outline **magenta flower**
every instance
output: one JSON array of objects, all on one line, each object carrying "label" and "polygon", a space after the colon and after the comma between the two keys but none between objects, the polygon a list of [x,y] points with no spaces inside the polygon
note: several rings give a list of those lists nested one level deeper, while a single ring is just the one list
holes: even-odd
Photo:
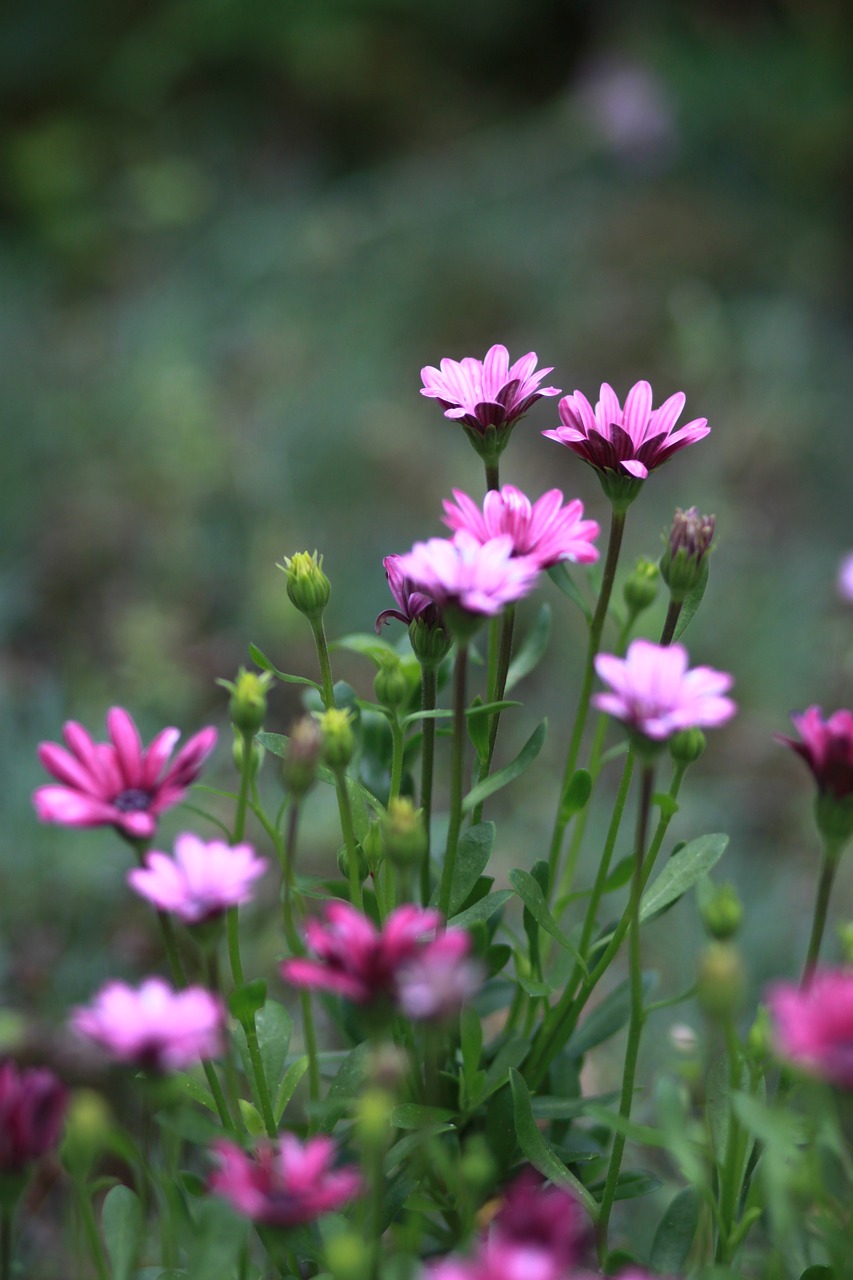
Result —
[{"label": "magenta flower", "polygon": [[132,888],[161,910],[173,912],[187,924],[195,924],[215,917],[230,907],[249,901],[252,896],[252,882],[264,873],[269,863],[257,857],[249,844],[230,846],[221,841],[205,843],[193,834],[185,833],[176,838],[174,859],[160,851],[151,851],[145,856],[145,868],[135,868],[128,873],[127,879]]},{"label": "magenta flower", "polygon": [[688,654],[681,645],[661,646],[638,638],[630,644],[625,660],[605,653],[595,658],[596,672],[613,692],[595,694],[592,701],[599,709],[625,722],[645,738],[661,742],[682,729],[719,726],[735,714],[736,704],[724,695],[734,683],[731,675],[706,667],[698,667],[688,672]]},{"label": "magenta flower", "polygon": [[[439,912],[408,905],[399,907],[390,913],[381,929],[377,929],[367,917],[346,902],[334,901],[325,906],[325,922],[310,918],[305,924],[306,940],[318,959],[296,958],[286,960],[281,967],[282,977],[296,985],[329,990],[361,1004],[383,999],[398,1002],[400,977],[406,966],[429,953],[438,944],[434,934],[443,921]],[[452,944],[443,943],[437,954],[442,964],[453,947],[459,959],[468,947],[455,940]]]},{"label": "magenta flower", "polygon": [[453,490],[455,502],[444,500],[444,522],[458,534],[464,531],[482,545],[492,539],[507,535],[512,538],[512,556],[530,557],[542,570],[565,559],[587,564],[596,561],[600,553],[591,543],[599,532],[598,522],[583,519],[583,504],[577,499],[562,507],[563,495],[558,489],[550,490],[534,503],[513,485],[505,485],[499,490],[489,490],[481,508],[464,492]]},{"label": "magenta flower", "polygon": [[417,588],[432,597],[443,610],[454,609],[469,615],[487,616],[499,613],[505,605],[519,599],[531,590],[538,576],[539,566],[532,557],[513,556],[512,538],[506,534],[481,544],[470,532],[462,530],[451,540],[435,538],[414,544],[412,551],[400,558],[400,569]]},{"label": "magenta flower", "polygon": [[818,970],[804,988],[785,983],[778,983],[768,992],[768,1005],[775,1023],[777,1047],[781,1056],[804,1071],[845,1089],[853,1089],[853,970]]},{"label": "magenta flower", "polygon": [[579,390],[561,399],[558,405],[561,423],[557,429],[545,431],[544,435],[566,446],[596,469],[606,493],[617,506],[624,510],[638,493],[641,481],[678,451],[706,436],[710,431],[705,418],[696,419],[675,431],[675,426],[684,406],[686,397],[682,391],[672,395],[656,410],[652,409],[653,393],[649,382],[639,381],[628,392],[623,409],[612,387],[606,383],[601,385],[599,401],[594,408]]},{"label": "magenta flower", "polygon": [[90,1006],[76,1009],[70,1019],[72,1027],[79,1033],[103,1047],[118,1061],[134,1063],[156,1072],[184,1069],[201,1058],[218,1056],[222,1052],[225,1012],[220,1000],[201,987],[191,987],[175,992],[160,978],[148,978],[137,990],[121,982],[113,981],[104,986]]},{"label": "magenta flower", "polygon": [[510,365],[508,351],[503,345],[497,344],[490,348],[483,361],[468,357],[459,362],[446,358],[441,361],[440,370],[428,365],[422,369],[422,395],[438,400],[445,412],[445,417],[459,421],[471,437],[484,437],[491,427],[498,435],[498,452],[504,447],[514,425],[539,398],[560,395],[560,388],[542,387],[538,384],[553,368],[536,369],[538,356],[532,351]]},{"label": "magenta flower", "polygon": [[811,706],[803,714],[794,714],[791,718],[801,737],[801,742],[784,735],[775,735],[777,741],[788,746],[804,759],[814,776],[820,792],[841,800],[853,793],[853,711],[837,710],[824,721],[819,706]]},{"label": "magenta flower", "polygon": [[4,1175],[20,1173],[57,1143],[63,1126],[67,1101],[66,1089],[50,1070],[43,1068],[19,1068],[11,1059],[0,1063],[0,1172]]},{"label": "magenta flower", "polygon": [[420,949],[397,973],[396,981],[398,1002],[401,1009],[410,1018],[418,1020],[444,1020],[455,1016],[465,1001],[473,997],[481,987],[485,974],[481,964],[467,958],[471,947],[471,935],[463,929],[451,929],[440,934]]},{"label": "magenta flower", "polygon": [[383,624],[392,618],[399,620],[408,626],[420,619],[429,626],[442,626],[440,611],[434,600],[417,588],[405,575],[400,568],[401,555],[389,555],[382,560],[391,593],[400,608],[383,610],[377,617],[375,627],[377,634],[381,633]]},{"label": "magenta flower", "polygon": [[232,1143],[223,1140],[213,1145],[222,1165],[210,1178],[210,1189],[228,1200],[237,1212],[257,1223],[281,1227],[290,1227],[310,1222],[326,1213],[337,1209],[363,1191],[361,1177],[355,1165],[332,1169],[337,1150],[335,1142],[326,1136],[309,1139],[303,1144],[293,1135],[285,1133],[275,1142],[260,1143],[253,1158]]},{"label": "magenta flower", "polygon": [[838,568],[836,583],[838,594],[841,600],[846,603],[853,603],[853,551],[844,556]]},{"label": "magenta flower", "polygon": [[135,723],[127,711],[114,706],[106,716],[110,743],[95,743],[84,728],[71,720],[62,727],[68,750],[56,743],[41,742],[38,752],[42,764],[62,785],[42,785],[32,796],[40,820],[85,828],[111,824],[130,839],[148,839],[154,834],[160,813],[181,802],[215,745],[217,736],[215,728],[207,727],[187,742],[170,766],[169,761],[180,734],[176,728],[166,728],[157,735],[147,749],[143,749]]}]

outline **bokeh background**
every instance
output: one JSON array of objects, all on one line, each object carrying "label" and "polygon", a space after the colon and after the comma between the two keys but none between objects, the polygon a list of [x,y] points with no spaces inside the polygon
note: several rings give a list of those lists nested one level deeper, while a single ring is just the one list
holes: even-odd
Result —
[{"label": "bokeh background", "polygon": [[[752,984],[797,968],[804,950],[817,858],[806,770],[772,740],[794,708],[848,704],[853,612],[836,598],[836,565],[853,543],[850,512],[852,106],[850,60],[853,13],[845,0],[418,0],[137,0],[117,7],[100,0],[17,2],[6,13],[0,49],[0,227],[3,447],[0,475],[0,747],[4,780],[0,968],[5,1003],[56,1020],[112,971],[135,976],[157,953],[147,916],[122,886],[129,855],[111,832],[72,833],[35,823],[29,795],[41,779],[34,748],[72,715],[99,733],[109,704],[128,705],[148,738],[165,722],[191,732],[211,720],[227,728],[218,676],[233,676],[252,639],[286,670],[314,673],[306,626],[289,605],[276,561],[297,550],[320,548],[333,584],[329,634],[367,630],[388,602],[380,559],[440,530],[440,499],[455,485],[480,493],[481,467],[462,434],[419,394],[419,367],[506,343],[514,357],[534,348],[565,391],[651,380],[658,401],[684,388],[690,417],[708,416],[714,433],[653,477],[630,514],[625,563],[657,554],[676,505],[716,513],[720,535],[705,603],[688,634],[692,657],[735,672],[741,717],[710,744],[672,832],[678,838],[724,829],[734,836],[727,871],[747,898]],[[530,685],[531,708],[506,719],[507,756],[547,709],[553,732],[534,773],[493,807],[507,818],[498,852],[505,865],[528,865],[543,849],[583,637],[578,614],[546,583],[556,620],[548,662]],[[542,401],[516,431],[502,474],[535,494],[556,483],[605,523],[607,508],[593,473],[538,433],[555,422],[554,402]],[[696,910],[687,902],[668,920],[663,967],[695,938]],[[298,706],[294,692],[274,691],[270,728],[285,730]],[[370,697],[371,667],[351,656],[337,670]],[[319,800],[313,857],[332,859]],[[841,875],[838,912],[853,911],[852,877]],[[226,737],[212,777],[231,783]],[[170,814],[163,842],[188,821]],[[659,631],[662,603],[644,629]]]}]

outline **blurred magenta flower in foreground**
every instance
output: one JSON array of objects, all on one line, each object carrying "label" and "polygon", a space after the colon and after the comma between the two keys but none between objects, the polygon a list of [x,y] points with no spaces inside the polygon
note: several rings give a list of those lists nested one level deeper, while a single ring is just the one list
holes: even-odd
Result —
[{"label": "blurred magenta flower in foreground", "polygon": [[256,857],[253,848],[247,844],[230,846],[222,841],[204,842],[192,833],[184,833],[176,838],[174,858],[160,851],[149,851],[145,858],[145,866],[128,871],[127,879],[132,888],[161,910],[173,912],[186,923],[193,924],[208,920],[229,908],[249,901],[253,897],[252,882],[266,871],[268,862]]},{"label": "blurred magenta flower in foreground", "polygon": [[846,1089],[853,1089],[853,970],[824,970],[816,972],[804,988],[781,982],[770,989],[767,1002],[775,1024],[777,1048],[781,1056],[806,1072]]},{"label": "blurred magenta flower in foreground", "polygon": [[339,1208],[362,1191],[361,1175],[355,1166],[331,1167],[338,1151],[335,1142],[326,1136],[308,1139],[303,1145],[295,1136],[285,1133],[275,1143],[267,1142],[259,1145],[254,1158],[232,1143],[223,1140],[214,1144],[214,1151],[222,1163],[220,1169],[211,1174],[210,1189],[228,1200],[239,1213],[256,1222],[272,1226],[289,1227],[310,1222],[323,1214]]},{"label": "blurred magenta flower in foreground", "polygon": [[216,743],[217,731],[210,726],[189,739],[169,767],[170,757],[181,733],[175,728],[165,728],[144,750],[133,719],[126,710],[114,706],[107,715],[108,743],[95,743],[85,729],[74,721],[65,722],[63,733],[68,750],[56,743],[41,742],[38,751],[40,762],[62,785],[45,785],[36,790],[32,799],[40,820],[81,827],[112,825],[131,839],[148,839],[154,834],[160,813],[182,801],[189,786],[195,781]]},{"label": "blurred magenta flower in foreground", "polygon": [[421,370],[422,384],[421,395],[439,400],[447,418],[457,420],[475,433],[482,434],[491,426],[500,432],[510,429],[539,398],[561,394],[559,388],[538,386],[542,379],[553,371],[552,367],[536,370],[538,356],[532,351],[510,365],[508,350],[503,345],[497,344],[491,347],[483,361],[468,356],[460,362],[447,358],[441,360],[440,367],[426,366]]},{"label": "blurred magenta flower in foreground", "polygon": [[440,934],[425,946],[399,970],[397,977],[398,1002],[401,1009],[410,1018],[418,1020],[446,1019],[457,1015],[462,1005],[477,993],[485,977],[485,970],[478,962],[467,958],[471,947],[471,935],[463,929],[451,929]]},{"label": "blurred magenta flower in foreground", "polygon": [[23,1172],[29,1164],[39,1158],[58,1141],[65,1117],[67,1093],[59,1079],[47,1068],[20,1068],[10,1060],[0,1063],[0,1174],[17,1174]]},{"label": "blurred magenta flower in foreground", "polygon": [[688,672],[688,654],[681,645],[662,646],[638,638],[630,644],[625,659],[601,653],[595,659],[596,672],[612,691],[593,695],[592,702],[601,710],[623,721],[646,738],[661,742],[682,729],[719,726],[736,713],[736,704],[724,695],[733,685],[733,676],[707,667],[698,667]]},{"label": "blurred magenta flower in foreground", "polygon": [[110,1055],[120,1061],[134,1063],[153,1071],[179,1070],[188,1067],[201,1058],[219,1056],[223,1047],[224,1009],[219,999],[201,987],[190,987],[176,992],[160,978],[149,978],[137,989],[115,980],[103,986],[91,1005],[73,1010],[70,1021],[76,1031],[106,1049]]},{"label": "blurred magenta flower in foreground", "polygon": [[457,534],[464,531],[482,544],[505,534],[512,538],[512,556],[530,557],[542,569],[564,560],[590,564],[599,558],[599,551],[592,543],[600,531],[597,521],[583,519],[583,503],[577,499],[563,506],[563,493],[557,489],[550,490],[534,503],[521,491],[512,485],[505,485],[499,490],[489,490],[481,508],[464,492],[453,489],[455,502],[444,500],[444,523]]},{"label": "blurred magenta flower in foreground", "polygon": [[824,720],[819,706],[811,706],[803,714],[794,714],[791,718],[803,741],[778,734],[776,740],[788,746],[804,759],[814,776],[820,792],[829,794],[839,800],[853,793],[853,712],[841,708]]},{"label": "blurred magenta flower in foreground", "polygon": [[845,602],[853,603],[853,552],[849,552],[841,561],[838,570],[836,583],[839,597]]},{"label": "blurred magenta flower in foreground", "polygon": [[469,614],[485,616],[497,614],[508,604],[526,595],[536,582],[540,567],[532,557],[514,556],[512,538],[506,534],[482,543],[464,529],[452,540],[436,538],[415,544],[411,551],[400,558],[400,569],[416,588],[434,599],[443,610],[455,608]]}]

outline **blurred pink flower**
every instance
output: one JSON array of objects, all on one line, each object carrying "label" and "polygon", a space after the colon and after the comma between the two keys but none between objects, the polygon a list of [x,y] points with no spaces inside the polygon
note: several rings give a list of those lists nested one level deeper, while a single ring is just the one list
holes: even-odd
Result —
[{"label": "blurred pink flower", "polygon": [[174,858],[160,851],[149,851],[145,857],[145,866],[128,871],[127,879],[132,888],[161,910],[173,912],[186,923],[193,924],[208,920],[229,908],[250,901],[253,895],[252,882],[264,873],[268,865],[267,861],[256,857],[253,848],[247,844],[230,846],[222,841],[204,842],[190,832],[176,837]]},{"label": "blurred pink flower", "polygon": [[849,552],[842,560],[839,566],[837,576],[837,586],[838,594],[842,601],[853,604],[853,552]]},{"label": "blurred pink flower", "polygon": [[427,594],[443,609],[455,607],[473,615],[493,615],[499,613],[505,605],[521,598],[531,590],[538,576],[539,566],[532,557],[514,556],[512,538],[506,534],[481,544],[471,533],[463,530],[452,540],[435,538],[415,544],[410,553],[400,557],[400,569],[417,589]]},{"label": "blurred pink flower", "polygon": [[818,970],[804,988],[780,982],[770,989],[767,1002],[775,1023],[777,1046],[781,1056],[803,1070],[842,1088],[853,1089],[853,970]]},{"label": "blurred pink flower", "polygon": [[599,532],[598,522],[583,519],[583,503],[577,499],[562,507],[563,495],[559,489],[551,489],[533,504],[522,491],[511,485],[505,485],[499,490],[490,490],[486,495],[482,509],[463,491],[453,490],[455,502],[444,500],[444,523],[457,533],[466,532],[482,544],[503,535],[511,536],[513,556],[530,557],[542,570],[564,559],[589,564],[599,559],[599,551],[591,543]]},{"label": "blurred pink flower", "polygon": [[285,1133],[275,1142],[259,1143],[255,1156],[250,1156],[231,1142],[221,1141],[214,1144],[214,1151],[223,1164],[210,1177],[210,1189],[228,1200],[238,1212],[255,1222],[272,1226],[287,1227],[308,1223],[326,1213],[339,1208],[362,1191],[362,1179],[355,1165],[332,1169],[337,1150],[335,1142],[329,1137],[316,1137],[301,1143],[295,1136]]},{"label": "blurred pink flower", "polygon": [[10,1060],[0,1062],[0,1171],[3,1175],[19,1173],[57,1143],[63,1126],[68,1094],[61,1082],[50,1070],[43,1068],[20,1068]]},{"label": "blurred pink flower", "polygon": [[104,1047],[118,1061],[135,1063],[155,1071],[178,1070],[190,1066],[200,1058],[219,1056],[223,1046],[224,1009],[218,998],[199,986],[175,992],[163,979],[149,978],[137,989],[114,980],[103,987],[91,1005],[74,1010],[70,1019],[72,1027],[79,1033]]},{"label": "blurred pink flower", "polygon": [[439,400],[447,418],[457,420],[472,431],[481,435],[491,426],[500,432],[511,428],[539,398],[561,394],[559,388],[538,386],[542,379],[552,371],[552,367],[536,370],[538,356],[532,351],[510,365],[508,350],[497,343],[491,347],[483,361],[468,357],[459,362],[446,358],[441,361],[440,370],[428,365],[421,370],[422,384],[421,395]]},{"label": "blurred pink flower", "polygon": [[400,569],[401,556],[392,554],[384,558],[383,563],[385,570],[389,588],[399,608],[383,610],[378,616],[375,624],[377,635],[381,632],[383,624],[392,617],[408,625],[419,619],[430,625],[441,626],[441,617],[439,608],[431,598],[416,587]]},{"label": "blurred pink flower", "polygon": [[443,1020],[457,1015],[463,1003],[475,995],[483,983],[485,972],[479,962],[467,958],[471,945],[471,935],[463,929],[449,929],[430,941],[397,972],[398,1004],[407,1017],[418,1020]]},{"label": "blurred pink flower", "polygon": [[661,646],[638,638],[630,644],[625,660],[612,655],[600,654],[595,659],[596,672],[613,692],[596,694],[592,700],[599,709],[625,722],[647,738],[661,742],[682,729],[719,726],[735,714],[736,704],[724,695],[734,683],[731,675],[706,667],[698,667],[688,672],[688,654],[681,645]]},{"label": "blurred pink flower", "polygon": [[824,721],[819,706],[811,706],[803,714],[794,714],[791,718],[801,737],[801,742],[782,734],[775,735],[777,741],[788,746],[804,759],[814,776],[820,792],[840,800],[853,793],[853,712],[843,709],[835,712]]},{"label": "blurred pink flower", "polygon": [[157,735],[147,749],[143,749],[135,723],[126,710],[114,706],[106,716],[110,743],[95,743],[83,726],[71,720],[62,727],[68,750],[56,743],[41,742],[38,752],[41,763],[61,784],[38,787],[32,798],[40,820],[81,827],[112,825],[131,839],[148,839],[154,834],[160,813],[181,802],[215,745],[217,734],[213,727],[205,728],[186,743],[170,766],[169,761],[180,734],[176,728],[166,728]]}]

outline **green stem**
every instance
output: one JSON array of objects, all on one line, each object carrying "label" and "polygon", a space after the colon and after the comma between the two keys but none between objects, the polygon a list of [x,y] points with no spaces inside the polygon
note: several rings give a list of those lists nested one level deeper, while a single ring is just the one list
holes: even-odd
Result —
[{"label": "green stem", "polygon": [[230,842],[233,845],[239,844],[243,839],[245,831],[246,816],[253,769],[252,752],[254,736],[251,732],[241,732],[242,749],[240,779],[240,785],[232,835]]},{"label": "green stem", "polygon": [[360,876],[358,851],[349,796],[346,785],[346,777],[344,768],[334,769],[339,809],[339,814],[346,850],[351,902],[358,910],[363,910],[362,882]]},{"label": "green stem", "polygon": [[[435,719],[427,718],[422,721],[423,726],[420,800],[423,811],[426,840],[426,846],[421,864],[420,875],[421,901],[425,907],[428,903],[432,892],[430,862],[431,821],[435,741]],[[421,711],[435,710],[437,693],[437,672],[435,667],[424,665],[422,669]]]},{"label": "green stem", "polygon": [[[282,904],[284,932],[292,954],[296,956],[303,954],[304,948],[293,921],[290,889],[295,877],[296,851],[300,806],[294,802],[289,812],[283,849],[283,881]],[[301,988],[299,995],[302,1018],[304,1043],[308,1058],[309,1094],[312,1103],[318,1102],[320,1097],[320,1081],[319,1062],[310,991]]]},{"label": "green stem", "polygon": [[462,798],[466,725],[465,714],[467,661],[468,653],[467,644],[461,644],[457,652],[454,675],[454,700],[453,739],[451,761],[451,781],[450,814],[446,849],[440,884],[438,909],[446,919],[449,910],[458,843],[462,819]]},{"label": "green stem", "polygon": [[742,1160],[742,1150],[740,1136],[740,1126],[730,1101],[740,1086],[740,1062],[739,1049],[733,1020],[729,1017],[725,1027],[726,1043],[729,1066],[729,1111],[725,1158],[719,1192],[719,1212],[720,1224],[714,1262],[724,1264],[730,1261],[733,1251],[731,1244],[739,1187],[739,1171]]},{"label": "green stem", "polygon": [[[643,999],[640,936],[640,901],[643,887],[645,852],[654,782],[654,765],[647,761],[643,769],[631,892],[629,907],[629,976],[631,1008],[619,1113],[626,1122],[630,1120],[640,1042],[645,1018]],[[597,1227],[599,1238],[599,1255],[602,1264],[606,1258],[609,1221],[615,1199],[626,1138],[625,1133],[615,1133]]]},{"label": "green stem", "polygon": [[562,816],[562,802],[564,793],[575,771],[588,712],[595,672],[594,661],[599,649],[604,624],[614,583],[625,523],[625,513],[613,510],[611,516],[610,535],[599,597],[590,627],[582,682],[572,735],[569,744],[558,801],[558,805],[549,854],[549,884],[556,885],[563,839],[568,820]]},{"label": "green stem", "polygon": [[810,981],[818,959],[827,917],[831,893],[839,861],[840,848],[838,844],[827,839],[824,847],[822,864],[807,954],[801,981],[801,986],[806,986]]},{"label": "green stem", "polygon": [[675,601],[671,596],[662,632],[660,642],[661,646],[666,646],[672,643],[675,631],[683,606],[683,601]]},{"label": "green stem", "polygon": [[[498,656],[494,682],[489,691],[489,702],[501,702],[504,697],[512,651],[513,635],[516,610],[514,605],[508,605],[504,610],[501,620]],[[481,763],[478,775],[478,784],[489,776],[495,748],[501,715],[499,710],[490,715],[487,757]],[[482,821],[483,801],[475,809],[472,815],[472,826]]]},{"label": "green stem", "polygon": [[110,1273],[90,1197],[83,1182],[75,1179],[75,1188],[77,1193],[78,1203],[84,1230],[95,1269],[99,1280],[109,1280]]},{"label": "green stem", "polygon": [[389,795],[389,802],[399,796],[401,785],[403,762],[404,738],[403,731],[395,710],[390,719],[390,723],[392,738],[392,760]]},{"label": "green stem", "polygon": [[11,1280],[12,1274],[13,1240],[13,1210],[9,1207],[4,1207],[0,1216],[0,1280]]},{"label": "green stem", "polygon": [[579,947],[582,956],[586,957],[595,923],[597,912],[609,871],[613,853],[618,835],[636,760],[635,751],[629,750],[624,765],[604,848],[589,900]]},{"label": "green stem", "polygon": [[499,469],[499,462],[497,459],[493,462],[485,464],[486,486],[488,490],[497,490],[500,488]]},{"label": "green stem", "polygon": [[323,705],[327,711],[335,706],[334,694],[334,686],[328,649],[322,618],[311,622],[311,627],[318,659],[321,677]]}]

